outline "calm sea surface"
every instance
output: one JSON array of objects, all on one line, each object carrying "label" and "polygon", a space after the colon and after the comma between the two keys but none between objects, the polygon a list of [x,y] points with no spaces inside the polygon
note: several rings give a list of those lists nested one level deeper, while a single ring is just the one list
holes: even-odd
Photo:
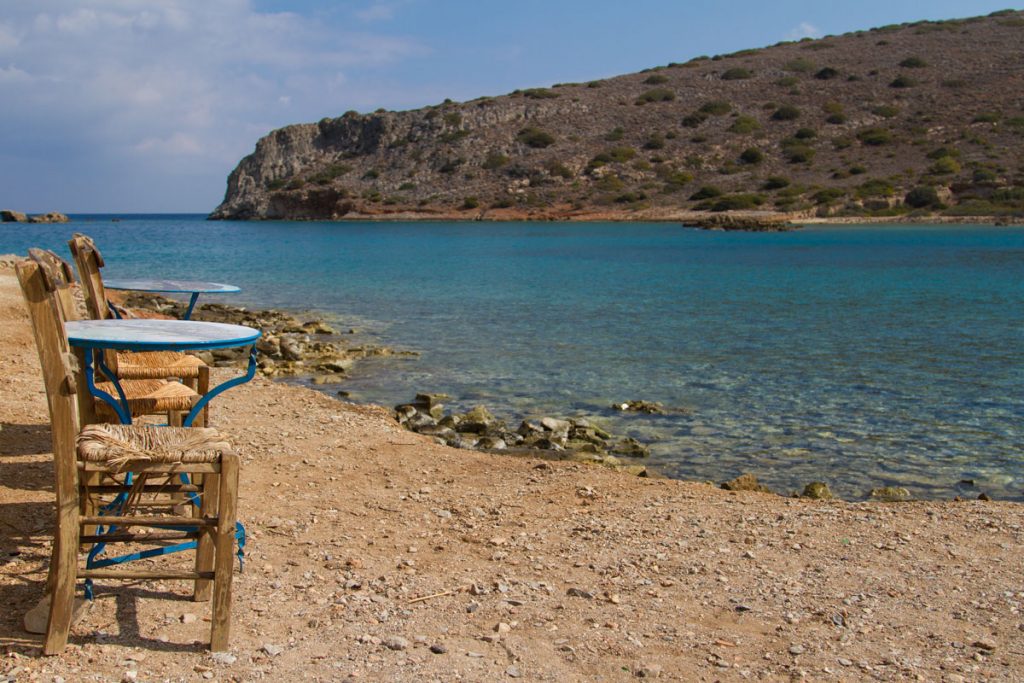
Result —
[{"label": "calm sea surface", "polygon": [[[92,235],[105,253],[107,277],[166,276],[210,279],[240,285],[244,293],[219,300],[248,306],[322,310],[371,341],[423,353],[416,359],[367,361],[343,387],[360,400],[395,405],[424,390],[449,393],[454,409],[483,404],[512,423],[526,415],[587,416],[652,445],[652,462],[671,477],[722,480],[747,470],[783,493],[821,479],[845,498],[862,498],[873,485],[903,485],[920,497],[942,498],[986,492],[997,498],[1024,499],[1024,229],[949,226],[816,228],[785,234],[703,232],[665,224],[453,223],[212,223],[189,216],[79,216],[69,225],[0,225],[0,254],[44,245],[66,255],[66,240],[73,230]],[[658,401],[686,412],[666,416],[623,416],[608,406],[631,399]]]}]

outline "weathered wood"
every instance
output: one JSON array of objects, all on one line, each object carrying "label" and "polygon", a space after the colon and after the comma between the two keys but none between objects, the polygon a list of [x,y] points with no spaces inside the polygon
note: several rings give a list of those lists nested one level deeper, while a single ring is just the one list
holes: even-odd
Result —
[{"label": "weathered wood", "polygon": [[175,532],[144,534],[120,533],[92,535],[80,535],[80,543],[85,544],[89,544],[103,542],[107,543],[138,542],[177,541],[195,539],[199,537],[201,532],[198,531],[194,532]]},{"label": "weathered wood", "polygon": [[[139,473],[171,474],[186,473],[205,473],[218,472],[220,468],[217,463],[190,463],[186,464],[168,463],[151,463],[139,462],[132,464],[131,471]],[[79,462],[79,470],[89,472],[94,471],[109,472],[111,467],[102,463],[86,462]]]},{"label": "weathered wood", "polygon": [[208,572],[202,575],[193,571],[177,570],[133,571],[127,570],[85,569],[79,572],[80,578],[97,579],[123,579],[146,580],[164,580],[177,579],[182,580],[213,579],[214,572]]},{"label": "weathered wood", "polygon": [[[197,513],[199,517],[204,519],[212,517],[218,510],[220,487],[219,483],[220,477],[216,474],[203,475],[203,492],[201,506]],[[195,569],[198,573],[215,569],[215,544],[214,531],[202,534],[198,539],[195,561]],[[196,581],[194,588],[193,600],[198,602],[203,601],[209,601],[211,597],[212,586],[209,581]]]},{"label": "weathered wood", "polygon": [[[193,492],[197,493],[201,491],[201,487],[190,484],[148,484],[140,488],[143,493],[170,493]],[[99,493],[117,493],[129,491],[133,487],[122,485],[96,485],[88,487],[90,492]]]},{"label": "weathered wood", "polygon": [[235,529],[237,510],[237,498],[239,467],[239,457],[231,452],[222,456],[222,469],[219,479],[219,494],[215,549],[215,571],[213,597],[213,611],[211,631],[211,650],[216,651],[227,649],[230,638],[230,617],[234,554]]},{"label": "weathered wood", "polygon": [[131,526],[165,527],[180,526],[217,527],[217,518],[204,519],[182,516],[147,516],[139,515],[117,516],[110,515],[108,516],[95,516],[83,517],[79,520],[81,524],[92,524],[122,526],[126,527]]}]

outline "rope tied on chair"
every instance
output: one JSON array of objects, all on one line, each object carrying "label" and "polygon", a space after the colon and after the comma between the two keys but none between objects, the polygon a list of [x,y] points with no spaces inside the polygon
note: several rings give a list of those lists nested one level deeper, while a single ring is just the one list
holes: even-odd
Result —
[{"label": "rope tied on chair", "polygon": [[224,452],[231,452],[231,444],[214,428],[145,427],[130,425],[94,424],[86,427],[80,432],[77,442],[77,450],[80,459],[89,462],[102,462],[118,468],[133,462],[167,463],[205,463],[218,461]]}]

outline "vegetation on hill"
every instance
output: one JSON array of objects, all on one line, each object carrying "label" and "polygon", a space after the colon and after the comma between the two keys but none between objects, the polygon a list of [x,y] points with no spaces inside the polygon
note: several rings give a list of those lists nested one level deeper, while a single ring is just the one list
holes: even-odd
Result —
[{"label": "vegetation on hill", "polygon": [[1024,217],[1024,12],[1005,10],[986,17],[895,25],[675,63],[589,83],[567,83],[403,112],[349,113],[317,123],[289,126],[266,135],[230,175],[225,200],[212,217],[325,219],[360,216],[571,217],[672,218],[688,211],[755,210],[825,216],[890,216],[934,214]]}]

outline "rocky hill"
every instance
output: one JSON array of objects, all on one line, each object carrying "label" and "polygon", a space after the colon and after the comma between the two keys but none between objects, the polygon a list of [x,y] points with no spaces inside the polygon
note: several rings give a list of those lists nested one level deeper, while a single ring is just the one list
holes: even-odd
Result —
[{"label": "rocky hill", "polygon": [[1024,12],[1008,10],[985,17],[898,25],[675,63],[604,80],[561,84],[402,112],[346,113],[340,117],[286,127],[267,134],[229,176],[226,197],[210,218],[231,219],[449,218],[478,219],[685,219],[695,212],[760,211],[793,216],[892,216],[934,214],[1020,218],[1024,207]]}]

